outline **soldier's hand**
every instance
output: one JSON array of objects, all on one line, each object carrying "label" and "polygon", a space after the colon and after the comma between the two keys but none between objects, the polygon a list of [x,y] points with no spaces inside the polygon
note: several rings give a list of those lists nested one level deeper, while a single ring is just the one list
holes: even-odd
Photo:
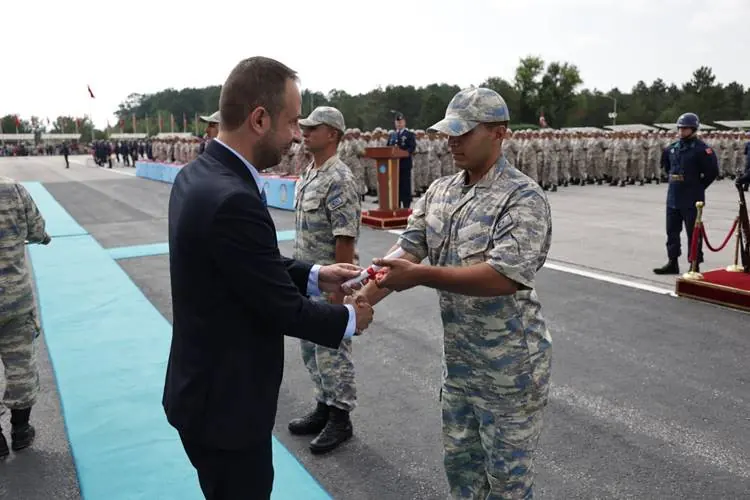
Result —
[{"label": "soldier's hand", "polygon": [[421,284],[421,277],[420,273],[425,267],[419,264],[416,264],[404,259],[374,259],[373,263],[384,268],[378,274],[375,281],[379,288],[384,288],[396,291],[403,291]]}]

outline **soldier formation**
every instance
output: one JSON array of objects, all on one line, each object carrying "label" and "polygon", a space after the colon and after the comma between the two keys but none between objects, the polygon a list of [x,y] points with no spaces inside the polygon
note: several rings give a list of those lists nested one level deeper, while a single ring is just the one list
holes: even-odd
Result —
[{"label": "soldier formation", "polygon": [[[661,166],[661,152],[677,139],[676,133],[667,131],[627,132],[591,132],[556,130],[522,130],[514,133],[503,142],[504,153],[512,164],[539,183],[545,190],[556,191],[559,187],[588,184],[622,186],[663,182],[665,178]],[[434,180],[456,172],[445,135],[416,130],[417,147],[413,157],[412,188],[415,195],[423,193]],[[374,160],[364,157],[365,147],[384,147],[391,132],[378,128],[371,132],[363,132],[356,128],[347,130],[337,152],[343,162],[349,166],[357,179],[360,193],[374,195],[377,191],[377,177]],[[721,131],[701,134],[702,138],[713,148],[720,162],[720,177],[734,178],[744,167],[744,145],[747,140],[743,132]],[[295,144],[272,171],[279,174],[299,175],[311,159],[302,144]]]}]

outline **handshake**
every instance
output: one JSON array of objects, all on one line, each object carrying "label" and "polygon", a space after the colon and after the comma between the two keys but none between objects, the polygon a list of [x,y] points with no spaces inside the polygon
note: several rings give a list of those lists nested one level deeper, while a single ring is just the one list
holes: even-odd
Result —
[{"label": "handshake", "polygon": [[319,271],[319,289],[323,292],[327,292],[337,296],[346,295],[343,299],[343,303],[353,306],[356,316],[356,331],[359,333],[368,328],[374,316],[374,312],[372,307],[363,295],[354,295],[354,291],[364,285],[364,281],[354,286],[344,285],[361,275],[363,269],[355,265],[339,263],[337,264],[322,266]]}]

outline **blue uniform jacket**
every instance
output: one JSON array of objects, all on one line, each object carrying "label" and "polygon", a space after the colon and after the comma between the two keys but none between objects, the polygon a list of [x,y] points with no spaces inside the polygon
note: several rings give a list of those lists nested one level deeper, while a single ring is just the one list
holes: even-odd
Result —
[{"label": "blue uniform jacket", "polygon": [[416,147],[416,138],[415,134],[407,129],[403,129],[399,132],[397,131],[390,134],[387,145],[390,146],[396,145],[401,149],[409,152],[410,156],[406,158],[402,158],[399,164],[400,168],[412,168],[412,155],[414,154]]},{"label": "blue uniform jacket", "polygon": [[697,201],[705,201],[705,191],[716,178],[719,172],[718,160],[715,153],[709,145],[697,138],[692,137],[685,139],[681,139],[668,146],[662,153],[661,164],[662,168],[667,174],[669,184],[667,198],[667,207],[677,209],[694,208]]},{"label": "blue uniform jacket", "polygon": [[744,173],[738,178],[738,182],[742,184],[750,184],[750,142],[745,144],[744,153],[746,155],[745,160],[745,166]]}]

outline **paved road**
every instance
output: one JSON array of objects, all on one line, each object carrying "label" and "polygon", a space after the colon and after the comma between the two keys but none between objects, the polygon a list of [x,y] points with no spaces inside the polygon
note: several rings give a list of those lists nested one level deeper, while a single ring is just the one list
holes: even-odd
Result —
[{"label": "paved road", "polygon": [[[745,498],[750,488],[750,378],[745,365],[750,354],[749,315],[547,269],[541,272],[537,284],[554,337],[554,367],[552,397],[540,450],[538,487],[541,498]],[[287,339],[287,366],[280,399],[277,436],[337,499],[444,499],[446,492],[441,463],[438,401],[441,343],[435,292],[420,288],[389,298],[378,309],[376,320],[366,336],[356,339],[355,356],[360,404],[354,415],[356,438],[336,452],[323,458],[309,455],[306,439],[289,436],[285,429],[288,420],[311,408],[311,386],[300,359],[298,340]],[[663,258],[663,188],[654,186],[618,188],[592,186],[567,188],[549,195],[555,216],[555,235],[551,260],[667,287],[673,284],[665,279],[654,280],[647,271]],[[60,203],[105,247],[165,242],[167,185],[129,177],[133,169],[118,169],[123,174],[75,165],[62,171],[53,158],[0,159],[0,174],[41,181]],[[45,393],[35,416],[42,432],[35,448],[0,467],[0,498],[77,498],[77,491],[49,363],[42,355]],[[120,265],[166,318],[171,319],[166,255],[123,260]],[[731,188],[726,182],[713,186],[710,196],[723,197],[708,210],[709,231],[728,228],[733,214]],[[364,229],[359,246],[363,262],[383,253],[393,242],[396,235]],[[291,213],[273,211],[279,230],[292,229]],[[724,265],[728,253],[708,261]],[[291,244],[282,242],[282,249],[289,253]]]}]

